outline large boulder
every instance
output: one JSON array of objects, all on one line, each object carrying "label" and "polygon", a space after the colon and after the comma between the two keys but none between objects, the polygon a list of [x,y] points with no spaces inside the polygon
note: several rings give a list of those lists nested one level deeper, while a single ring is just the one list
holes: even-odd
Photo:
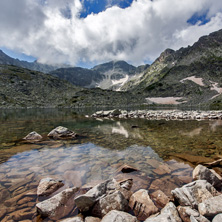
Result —
[{"label": "large boulder", "polygon": [[104,197],[99,199],[95,205],[92,210],[92,215],[94,216],[103,217],[109,212],[113,210],[123,211],[127,211],[128,209],[128,202],[127,200],[120,191],[119,192],[118,190],[113,193],[109,194]]},{"label": "large boulder", "polygon": [[40,196],[47,196],[51,194],[57,190],[65,184],[61,181],[63,180],[58,180],[51,178],[45,178],[41,180],[37,188],[37,195]]},{"label": "large boulder", "polygon": [[198,209],[201,215],[208,217],[210,217],[212,218],[216,215],[222,213],[222,195],[218,195],[220,196],[216,196],[208,199],[204,201],[198,205]]},{"label": "large boulder", "polygon": [[33,131],[34,132],[31,132],[23,138],[24,140],[31,141],[38,141],[42,139],[43,137],[39,134],[37,132]]},{"label": "large boulder", "polygon": [[91,189],[85,194],[79,196],[75,198],[75,202],[77,207],[81,212],[85,212],[91,210],[94,216],[98,216],[101,217],[108,213],[110,211],[114,209],[123,210],[121,211],[127,210],[128,203],[128,199],[130,196],[130,189],[132,186],[132,180],[128,180],[122,181],[118,183],[113,179],[111,179],[97,185]]},{"label": "large boulder", "polygon": [[75,205],[74,201],[74,197],[75,193],[79,190],[79,188],[73,187],[74,188],[69,188],[59,193],[52,197],[37,204],[36,203],[37,211],[41,216],[46,217],[54,218],[58,219],[68,215],[71,211]]},{"label": "large boulder", "polygon": [[65,127],[59,126],[57,127],[50,132],[47,136],[54,139],[70,139],[78,137],[76,136],[78,135],[74,132]]},{"label": "large boulder", "polygon": [[196,180],[205,180],[207,181],[211,184],[217,189],[221,190],[222,186],[222,179],[220,175],[218,174],[213,170],[211,170],[206,167],[202,165],[198,165],[193,171],[193,179]]},{"label": "large boulder", "polygon": [[145,220],[145,222],[182,222],[181,218],[179,216],[176,206],[171,202],[170,202],[162,209],[160,214],[156,216],[152,216]]},{"label": "large boulder", "polygon": [[147,190],[143,189],[140,189],[140,190],[134,193],[130,198],[129,205],[132,210],[139,220],[144,220],[148,218],[149,216],[158,212],[158,208],[155,206],[153,202],[150,198]]},{"label": "large boulder", "polygon": [[174,190],[172,192],[173,197],[178,201],[181,206],[189,206],[192,208],[197,209],[199,203],[201,203],[206,200],[210,198],[218,195],[218,193],[214,187],[209,183],[205,180],[198,180],[187,184],[180,188],[177,188]]},{"label": "large boulder", "polygon": [[102,218],[101,222],[138,222],[137,218],[125,212],[115,210],[111,210],[113,211],[110,211],[107,215]]}]

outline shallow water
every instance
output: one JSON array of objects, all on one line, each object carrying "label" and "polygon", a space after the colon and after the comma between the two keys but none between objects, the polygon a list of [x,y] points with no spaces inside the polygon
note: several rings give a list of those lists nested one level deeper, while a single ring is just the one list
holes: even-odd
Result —
[{"label": "shallow water", "polygon": [[[143,188],[152,191],[160,189],[169,195],[171,190],[186,183],[191,181],[191,174],[194,166],[202,162],[209,162],[221,156],[222,150],[222,120],[204,121],[176,121],[133,119],[92,119],[76,114],[76,110],[67,110],[7,110],[1,111],[0,122],[0,212],[0,220],[5,221],[13,220],[18,221],[28,219],[34,221],[41,221],[35,211],[35,205],[38,200],[36,196],[36,189],[41,178],[50,177],[62,179],[66,185],[62,188],[77,186],[89,186],[94,185],[104,180],[114,177],[118,179],[129,177],[134,179],[133,191]],[[68,141],[57,141],[49,140],[46,136],[49,131],[60,125],[67,127],[80,135],[79,139]],[[44,141],[33,144],[25,143],[21,139],[33,130],[44,136]],[[128,174],[121,173],[119,169],[125,163],[138,169],[138,171]],[[70,215],[76,215],[76,210],[71,208]]]}]

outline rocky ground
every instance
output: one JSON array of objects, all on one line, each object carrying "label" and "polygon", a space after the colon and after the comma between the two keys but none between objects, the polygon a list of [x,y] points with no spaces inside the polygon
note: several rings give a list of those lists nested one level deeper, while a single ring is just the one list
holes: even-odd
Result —
[{"label": "rocky ground", "polygon": [[180,110],[159,111],[161,110],[155,111],[139,110],[135,111],[117,110],[111,110],[105,111],[101,110],[103,111],[97,111],[96,113],[92,114],[92,117],[106,117],[113,118],[111,117],[124,118],[138,118],[155,119],[159,119],[176,120],[180,119],[185,120],[192,120],[217,119],[222,119],[222,111],[178,111]]}]

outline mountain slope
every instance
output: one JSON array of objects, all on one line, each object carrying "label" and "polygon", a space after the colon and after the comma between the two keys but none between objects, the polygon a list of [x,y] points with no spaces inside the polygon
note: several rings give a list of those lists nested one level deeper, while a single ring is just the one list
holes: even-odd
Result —
[{"label": "mountain slope", "polygon": [[91,69],[86,69],[78,67],[68,68],[63,68],[50,72],[50,74],[66,80],[70,82],[75,85],[87,88],[93,88],[97,87],[103,89],[111,89],[117,91],[121,88],[121,86],[142,72],[148,67],[148,65],[142,66],[137,68],[129,64],[124,61],[112,61],[107,63],[101,64],[96,66]]},{"label": "mountain slope", "polygon": [[39,72],[33,71],[19,67],[8,65],[0,65],[0,108],[14,108],[37,107],[79,107],[86,107],[111,106],[109,107],[118,106],[123,106],[139,104],[145,102],[144,98],[132,95],[131,93],[121,92],[116,92],[108,90],[96,89],[85,89],[77,87],[66,81],[50,75]]},{"label": "mountain slope", "polygon": [[[129,82],[122,87],[123,90],[129,90],[133,92],[138,92],[142,93],[147,97],[179,97],[181,98],[180,102],[186,102],[195,104],[209,102],[221,94],[222,92],[222,29],[207,36],[202,37],[192,46],[186,48],[182,48],[176,51],[169,49],[165,50],[155,62],[147,69],[142,77],[136,81]],[[152,98],[150,101],[154,101]]]},{"label": "mountain slope", "polygon": [[1,50],[0,51],[0,65],[12,65],[20,67],[25,68],[36,71],[41,71],[39,72],[47,73],[56,69],[60,67],[58,66],[53,66],[45,64],[42,64],[35,61],[33,62],[21,61],[17,59],[12,58],[7,55]]}]

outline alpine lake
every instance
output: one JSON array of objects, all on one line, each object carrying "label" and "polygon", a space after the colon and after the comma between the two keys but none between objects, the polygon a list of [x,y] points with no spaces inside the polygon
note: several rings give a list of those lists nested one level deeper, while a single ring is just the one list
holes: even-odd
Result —
[{"label": "alpine lake", "polygon": [[[179,187],[192,181],[192,170],[199,163],[207,163],[222,157],[222,120],[204,120],[200,121],[194,120],[150,120],[137,118],[127,119],[104,119],[85,117],[85,114],[89,114],[93,111],[68,109],[18,109],[16,110],[0,110],[0,221],[54,221],[69,216],[78,214],[78,210],[74,207],[69,210],[69,215],[62,215],[58,218],[42,218],[37,214],[35,204],[44,199],[37,197],[36,193],[39,182],[42,178],[50,177],[62,180],[65,185],[59,189],[57,193],[66,188],[75,186],[85,188],[95,185],[110,178],[122,179],[127,178],[133,178],[133,190],[148,189],[150,194],[159,189],[169,196],[172,189]],[[79,138],[71,140],[51,140],[46,135],[57,126],[63,126],[77,133]],[[32,131],[36,131],[43,136],[43,141],[32,143],[25,142],[22,138]],[[125,164],[137,169],[137,171],[126,173],[121,172],[120,167]],[[215,168],[216,171],[220,172],[220,168]]]}]

